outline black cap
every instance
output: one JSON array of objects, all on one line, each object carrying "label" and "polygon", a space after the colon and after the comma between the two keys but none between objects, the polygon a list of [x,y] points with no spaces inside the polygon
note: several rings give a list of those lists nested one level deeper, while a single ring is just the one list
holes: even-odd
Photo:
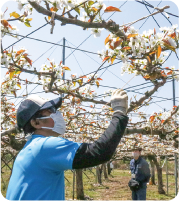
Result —
[{"label": "black cap", "polygon": [[60,97],[57,98],[49,101],[42,98],[36,95],[31,95],[23,101],[21,103],[17,111],[17,117],[16,115],[17,120],[17,124],[19,128],[23,128],[26,124],[32,117],[34,114],[40,110],[46,109],[52,107],[52,106],[56,108],[56,109],[60,107],[62,103],[62,98]]},{"label": "black cap", "polygon": [[134,146],[133,151],[142,151],[142,148],[140,147],[135,147]]}]

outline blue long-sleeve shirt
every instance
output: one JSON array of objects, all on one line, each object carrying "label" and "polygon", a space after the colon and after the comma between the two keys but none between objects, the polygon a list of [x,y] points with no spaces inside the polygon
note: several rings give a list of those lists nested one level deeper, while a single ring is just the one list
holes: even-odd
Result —
[{"label": "blue long-sleeve shirt", "polygon": [[130,162],[130,166],[131,174],[135,174],[135,180],[139,182],[141,185],[142,186],[146,185],[147,181],[148,183],[150,178],[151,174],[150,176],[150,171],[149,166],[146,160],[141,157],[139,157],[138,160],[132,159]]}]

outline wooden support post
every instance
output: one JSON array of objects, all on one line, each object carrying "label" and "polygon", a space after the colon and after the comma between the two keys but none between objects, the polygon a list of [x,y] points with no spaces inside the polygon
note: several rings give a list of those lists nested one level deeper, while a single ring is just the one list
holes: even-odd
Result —
[{"label": "wooden support post", "polygon": [[75,169],[73,172],[73,201],[74,199],[75,195],[74,197],[75,193]]},{"label": "wooden support post", "polygon": [[76,190],[77,200],[84,200],[85,199],[84,194],[83,184],[83,180],[82,169],[77,169],[76,172]]},{"label": "wooden support post", "polygon": [[177,184],[177,156],[175,152],[175,196],[176,196],[178,192],[176,191],[178,191]]},{"label": "wooden support post", "polygon": [[95,169],[96,167],[96,180],[95,181],[97,185],[98,182],[98,173],[97,169],[98,169],[96,165]]},{"label": "wooden support post", "polygon": [[166,176],[167,190],[167,196],[168,194],[168,160],[167,156],[165,156],[166,158]]}]

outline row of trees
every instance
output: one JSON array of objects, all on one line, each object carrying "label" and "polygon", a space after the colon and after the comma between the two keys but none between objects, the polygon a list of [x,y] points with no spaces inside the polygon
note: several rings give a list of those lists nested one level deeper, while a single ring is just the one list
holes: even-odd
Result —
[{"label": "row of trees", "polygon": [[[149,161],[151,172],[151,177],[149,183],[149,185],[157,185],[157,190],[159,194],[166,194],[166,192],[164,188],[165,184],[163,181],[163,167],[165,164],[165,157],[167,157],[167,161],[171,161],[171,158],[174,158],[174,155],[169,155],[163,156],[165,155],[160,156],[159,154],[158,158],[156,155],[150,154],[146,154],[141,156],[145,158],[145,159]],[[96,179],[96,183],[97,181],[98,185],[102,185],[103,183],[102,178],[103,178],[108,181],[110,176],[112,176],[113,177],[111,173],[110,164],[111,161],[110,161],[106,163],[95,167],[96,169],[96,173],[95,175]],[[86,195],[84,194],[84,190],[83,185],[84,187],[83,179],[83,175],[84,173],[86,177],[87,176],[85,170],[77,170],[75,171],[76,179],[76,189],[77,199],[83,200],[86,199]],[[121,159],[114,159],[113,157],[113,163],[117,161],[119,161],[123,160],[125,164],[128,164],[129,162],[132,158],[130,153],[129,151],[127,155],[125,151],[125,156]],[[127,168],[123,171],[127,170],[129,171],[129,164]],[[169,175],[170,173],[170,171],[169,171],[165,173]],[[155,177],[157,177],[157,184],[155,181]],[[163,159],[164,161],[163,166],[161,162]],[[177,164],[174,164],[174,166],[177,166]],[[92,170],[88,169],[93,173]],[[176,182],[175,180],[175,186],[176,184],[177,180]],[[157,172],[157,176],[156,174],[155,172]],[[175,170],[178,171],[178,170],[179,169]]]}]

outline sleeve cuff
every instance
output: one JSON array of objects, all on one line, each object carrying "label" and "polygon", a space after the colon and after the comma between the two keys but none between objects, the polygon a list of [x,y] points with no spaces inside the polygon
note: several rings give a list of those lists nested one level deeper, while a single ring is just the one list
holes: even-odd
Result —
[{"label": "sleeve cuff", "polygon": [[113,114],[117,113],[118,112],[124,114],[126,117],[126,111],[118,110],[116,110],[116,112],[115,110]]}]

